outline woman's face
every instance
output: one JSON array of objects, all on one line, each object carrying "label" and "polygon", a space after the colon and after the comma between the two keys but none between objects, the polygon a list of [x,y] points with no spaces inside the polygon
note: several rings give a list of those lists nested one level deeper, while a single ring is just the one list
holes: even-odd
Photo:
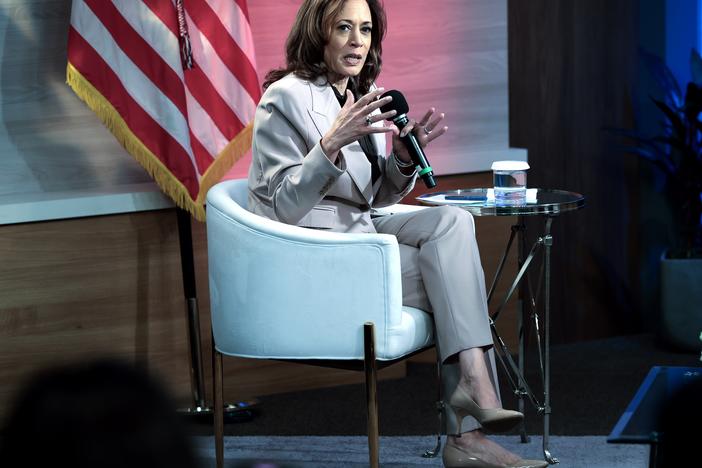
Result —
[{"label": "woman's face", "polygon": [[346,0],[341,12],[333,21],[329,40],[324,50],[324,61],[331,73],[337,78],[343,78],[360,74],[366,59],[371,43],[372,17],[366,0]]}]

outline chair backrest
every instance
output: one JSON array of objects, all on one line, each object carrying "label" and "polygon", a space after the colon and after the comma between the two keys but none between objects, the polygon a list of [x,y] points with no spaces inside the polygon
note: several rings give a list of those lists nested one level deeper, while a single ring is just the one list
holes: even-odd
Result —
[{"label": "chair backrest", "polygon": [[[210,294],[213,332],[217,349],[224,354],[258,358],[313,359],[361,359],[363,355],[363,322],[370,321],[376,325],[376,346],[379,359],[391,355],[398,346],[404,346],[398,337],[407,328],[408,316],[402,309],[401,273],[397,241],[394,236],[382,234],[356,234],[327,232],[302,228],[270,220],[251,213],[245,209],[248,192],[247,180],[230,180],[216,185],[209,191],[207,199],[207,226]],[[411,329],[407,334],[422,335]]]},{"label": "chair backrest", "polygon": [[225,189],[229,197],[231,197],[232,201],[244,209],[248,209],[248,183],[247,179],[235,179],[237,180],[232,180],[228,183],[222,185],[222,188]]}]

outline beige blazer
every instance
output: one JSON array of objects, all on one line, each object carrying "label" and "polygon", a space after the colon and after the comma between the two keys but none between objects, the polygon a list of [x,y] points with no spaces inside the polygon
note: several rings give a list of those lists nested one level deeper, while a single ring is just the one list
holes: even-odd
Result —
[{"label": "beige blazer", "polygon": [[395,204],[413,188],[417,173],[407,177],[400,173],[395,156],[386,157],[386,140],[384,134],[374,134],[373,138],[382,175],[372,184],[370,164],[359,143],[355,141],[341,149],[336,165],[331,163],[320,147],[321,138],[330,128],[341,108],[330,85],[322,78],[310,83],[291,74],[268,87],[256,110],[253,132],[253,158],[249,173],[249,210],[268,218],[300,226],[344,232],[376,232],[370,217],[370,208]]}]

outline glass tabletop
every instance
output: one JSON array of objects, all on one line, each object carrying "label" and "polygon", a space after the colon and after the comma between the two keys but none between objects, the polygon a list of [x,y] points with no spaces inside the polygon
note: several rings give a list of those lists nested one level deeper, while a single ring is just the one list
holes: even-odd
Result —
[{"label": "glass tabletop", "polygon": [[459,207],[468,211],[475,216],[556,215],[561,213],[580,209],[585,206],[585,197],[579,193],[554,189],[543,189],[535,188],[527,189],[526,204],[520,205],[503,205],[495,203],[493,188],[471,188],[423,194],[416,198],[421,204],[435,206],[451,205]]}]

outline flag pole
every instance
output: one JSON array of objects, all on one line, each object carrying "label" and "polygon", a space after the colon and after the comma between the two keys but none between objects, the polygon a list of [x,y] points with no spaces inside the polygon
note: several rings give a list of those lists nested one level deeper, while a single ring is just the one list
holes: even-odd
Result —
[{"label": "flag pole", "polygon": [[208,411],[205,400],[203,366],[202,362],[201,341],[199,313],[197,301],[191,225],[190,214],[181,208],[176,208],[179,239],[183,287],[184,295],[187,307],[188,338],[190,350],[190,376],[193,405],[192,412]]},{"label": "flag pole", "polygon": [[[197,415],[211,417],[214,409],[206,405],[204,382],[199,309],[198,309],[193,248],[191,224],[191,216],[189,212],[176,206],[184,296],[187,307],[188,337],[190,352],[190,376],[192,396],[192,407],[179,410],[180,413],[188,415]],[[258,402],[256,400],[238,402],[234,404],[225,404],[223,409],[225,419],[231,422],[238,421],[247,421],[253,418],[253,411]]]}]

